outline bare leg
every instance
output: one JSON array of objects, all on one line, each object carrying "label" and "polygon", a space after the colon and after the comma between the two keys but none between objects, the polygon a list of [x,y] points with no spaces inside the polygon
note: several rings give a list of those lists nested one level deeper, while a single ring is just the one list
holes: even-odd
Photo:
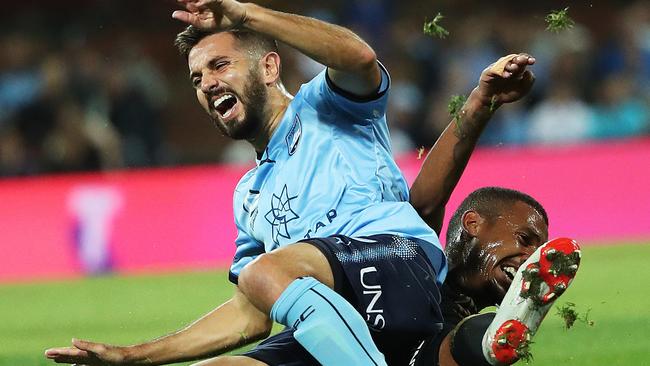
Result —
[{"label": "bare leg", "polygon": [[262,255],[248,265],[242,272],[239,279],[239,287],[247,296],[253,305],[265,313],[269,313],[273,305],[290,283],[301,277],[312,277],[330,288],[334,287],[333,275],[328,260],[320,250],[311,244],[303,243],[296,243]]},{"label": "bare leg", "polygon": [[326,256],[316,246],[306,243],[297,243],[261,255],[245,267],[239,275],[238,287],[258,310],[269,315],[274,321],[295,328],[294,337],[307,351],[323,365],[386,365],[385,359],[374,343],[365,320],[353,306],[333,290],[334,283],[332,270]]}]

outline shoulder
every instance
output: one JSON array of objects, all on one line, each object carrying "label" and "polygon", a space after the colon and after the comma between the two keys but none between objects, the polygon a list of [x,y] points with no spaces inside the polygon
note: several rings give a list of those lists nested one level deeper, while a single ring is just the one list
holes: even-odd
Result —
[{"label": "shoulder", "polygon": [[296,99],[304,99],[312,103],[314,98],[325,99],[330,99],[338,103],[340,102],[360,105],[379,102],[383,100],[388,93],[391,82],[389,73],[382,64],[378,62],[379,68],[381,72],[381,81],[377,90],[372,94],[365,96],[358,96],[350,93],[337,86],[328,75],[327,69],[324,69],[306,83],[302,85],[299,91],[296,95]]},{"label": "shoulder", "polygon": [[239,196],[245,193],[249,190],[251,179],[254,175],[257,168],[258,167],[254,167],[247,172],[241,177],[236,186],[234,190],[234,194],[233,195],[235,199]]}]

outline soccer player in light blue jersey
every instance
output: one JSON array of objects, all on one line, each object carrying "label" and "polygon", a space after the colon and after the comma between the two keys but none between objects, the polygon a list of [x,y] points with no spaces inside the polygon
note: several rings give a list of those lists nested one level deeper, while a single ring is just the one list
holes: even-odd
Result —
[{"label": "soccer player in light blue jersey", "polygon": [[[272,319],[289,327],[245,355],[214,358],[199,365],[352,365],[407,364],[414,346],[423,351],[421,339],[442,334],[439,286],[447,271],[437,238],[408,203],[408,188],[391,158],[384,115],[389,81],[388,74],[377,62],[373,50],[348,30],[311,19],[272,11],[236,1],[181,0],[187,11],[175,13],[173,17],[194,25],[179,35],[177,46],[188,59],[191,79],[201,104],[224,135],[249,141],[258,153],[257,167],[241,179],[234,197],[235,220],[238,229],[237,250],[229,278],[238,286],[233,298],[189,326],[173,334],[138,345],[125,347],[75,340],[72,347],[47,350],[45,355],[57,362],[95,365],[138,364],[160,364],[211,357],[269,335]],[[286,93],[279,78],[280,61],[273,38],[280,40],[326,65],[328,69],[302,87],[294,98]],[[466,161],[446,166],[441,179],[457,180]],[[430,222],[438,222],[427,209],[431,196],[419,194],[416,200],[423,216]],[[420,185],[426,190],[435,187],[451,192],[452,186],[435,181]],[[435,360],[414,357],[412,361],[424,364]],[[431,177],[426,165],[420,177]],[[448,143],[442,156],[451,156]],[[437,352],[438,344],[435,339],[429,344]],[[467,158],[473,146],[463,148]],[[432,194],[446,201],[448,195]],[[487,109],[485,99],[478,110]],[[508,96],[495,102],[508,102]]]},{"label": "soccer player in light blue jersey", "polygon": [[[204,358],[268,336],[273,320],[289,328],[245,357],[229,359],[226,364],[286,364],[288,355],[268,351],[289,341],[302,346],[322,365],[380,365],[408,363],[411,350],[421,338],[442,328],[439,286],[446,275],[446,261],[437,237],[409,203],[408,188],[391,155],[385,112],[390,80],[371,47],[349,30],[309,18],[269,10],[253,4],[229,0],[180,0],[186,10],[173,13],[175,18],[192,25],[176,39],[178,47],[188,60],[190,77],[199,101],[219,129],[230,138],[248,140],[258,155],[257,166],[242,178],[234,194],[235,222],[238,230],[237,249],[229,277],[238,287],[232,299],[181,331],[150,342],[125,348],[76,340],[71,348],[49,350],[46,355],[58,362],[93,364],[157,364]],[[273,39],[283,42],[326,66],[326,70],[304,85],[294,97],[286,92],[280,79],[281,62]]]}]

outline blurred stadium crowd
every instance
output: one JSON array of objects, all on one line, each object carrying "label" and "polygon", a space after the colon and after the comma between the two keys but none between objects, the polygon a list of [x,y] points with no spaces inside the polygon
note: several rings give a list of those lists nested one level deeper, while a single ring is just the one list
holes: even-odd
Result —
[{"label": "blurred stadium crowd", "polygon": [[[485,145],[518,144],[559,144],[593,140],[620,138],[650,134],[650,1],[588,1],[578,5],[552,1],[545,4],[514,4],[510,2],[385,0],[285,1],[259,1],[273,8],[312,16],[351,27],[372,45],[391,73],[393,82],[389,113],[394,150],[396,154],[432,144],[450,119],[446,105],[453,94],[469,94],[483,68],[504,54],[525,50],[535,56],[537,81],[530,99],[503,107],[489,126],[480,142]],[[245,143],[233,142],[219,136],[195,101],[184,62],[172,46],[173,38],[183,26],[169,18],[175,2],[170,0],[107,0],[51,2],[31,1],[4,4],[0,30],[0,176],[21,176],[47,173],[217,162],[249,163],[254,157]],[[322,67],[284,47],[284,80],[290,92],[295,93],[301,82],[316,74]],[[545,30],[544,14],[567,6],[576,26],[571,30],[555,34]],[[446,16],[441,23],[451,34],[444,40],[422,34],[422,24],[439,12]]]}]

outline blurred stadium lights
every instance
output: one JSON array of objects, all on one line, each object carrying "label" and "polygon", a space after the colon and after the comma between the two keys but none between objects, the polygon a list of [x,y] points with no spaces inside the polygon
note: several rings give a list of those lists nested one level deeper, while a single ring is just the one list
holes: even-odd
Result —
[{"label": "blurred stadium lights", "polygon": [[[646,1],[603,1],[592,4],[570,4],[569,15],[578,23],[574,29],[558,35],[545,31],[544,16],[551,10],[566,7],[563,2],[513,4],[509,2],[446,1],[435,4],[418,1],[361,0],[320,3],[308,1],[265,1],[261,3],[283,10],[294,11],[350,26],[373,45],[393,75],[393,94],[389,114],[395,150],[397,154],[431,144],[447,122],[446,103],[451,95],[469,92],[482,68],[502,54],[527,50],[539,59],[534,68],[538,80],[530,99],[501,109],[484,134],[483,145],[522,144],[553,144],[646,135],[650,127],[650,4]],[[75,1],[59,2],[26,1],[3,4],[0,44],[4,57],[0,62],[0,176],[30,175],[57,172],[219,162],[250,162],[253,156],[247,149],[221,138],[195,102],[186,77],[186,64],[174,51],[171,40],[183,26],[169,17],[176,5],[174,1]],[[286,48],[283,53],[285,83],[293,91],[319,67]],[[444,25],[451,33],[444,41],[422,35],[422,26],[427,14],[432,16],[439,11],[445,14]]]}]

